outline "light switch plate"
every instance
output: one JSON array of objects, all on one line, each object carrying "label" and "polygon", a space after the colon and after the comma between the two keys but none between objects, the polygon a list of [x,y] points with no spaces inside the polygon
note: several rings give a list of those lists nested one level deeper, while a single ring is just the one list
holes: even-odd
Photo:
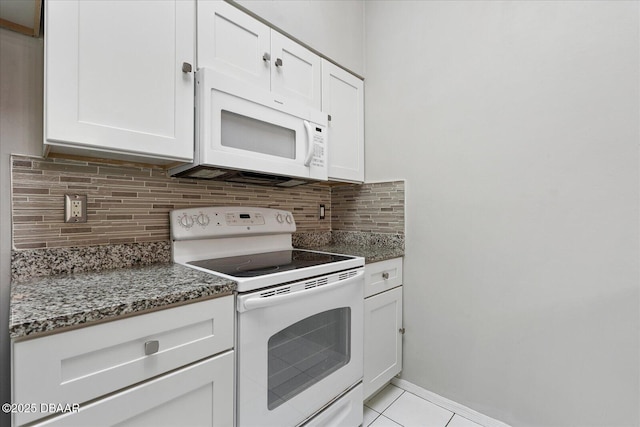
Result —
[{"label": "light switch plate", "polygon": [[83,223],[87,222],[87,195],[71,194],[65,194],[65,222],[78,223]]}]

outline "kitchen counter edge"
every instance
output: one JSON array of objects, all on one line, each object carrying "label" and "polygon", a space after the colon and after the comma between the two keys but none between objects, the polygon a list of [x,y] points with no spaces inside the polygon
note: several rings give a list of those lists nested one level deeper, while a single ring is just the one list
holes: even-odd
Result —
[{"label": "kitchen counter edge", "polygon": [[404,257],[404,249],[396,247],[377,246],[371,245],[347,244],[329,244],[327,245],[298,245],[296,248],[301,249],[313,250],[325,252],[363,257],[365,260],[365,264],[377,262],[400,257]]},{"label": "kitchen counter edge", "polygon": [[234,281],[177,264],[166,263],[141,267],[95,272],[41,277],[25,280],[16,280],[11,283],[11,292],[9,330],[10,338],[16,340],[35,337],[101,322],[119,319],[126,316],[136,315],[231,294],[238,287]]}]

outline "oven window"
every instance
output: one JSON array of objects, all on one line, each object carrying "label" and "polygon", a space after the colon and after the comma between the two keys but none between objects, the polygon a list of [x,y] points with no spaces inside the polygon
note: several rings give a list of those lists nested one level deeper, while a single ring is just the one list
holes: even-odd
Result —
[{"label": "oven window", "polygon": [[307,318],[294,324],[272,336],[268,342],[268,409],[272,410],[315,384],[349,362],[350,358],[350,320],[351,310],[348,306],[323,312]]},{"label": "oven window", "polygon": [[221,110],[221,145],[252,152],[266,154],[289,159],[295,159],[296,153],[296,136],[294,130],[268,123],[227,111]]}]

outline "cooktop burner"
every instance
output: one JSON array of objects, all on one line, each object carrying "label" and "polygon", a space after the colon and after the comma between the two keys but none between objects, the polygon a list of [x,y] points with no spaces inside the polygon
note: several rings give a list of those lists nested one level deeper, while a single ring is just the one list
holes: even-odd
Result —
[{"label": "cooktop burner", "polygon": [[188,262],[188,264],[203,268],[212,271],[236,277],[255,277],[269,274],[336,262],[352,259],[354,257],[308,251],[296,250],[284,250],[271,252],[205,260]]}]

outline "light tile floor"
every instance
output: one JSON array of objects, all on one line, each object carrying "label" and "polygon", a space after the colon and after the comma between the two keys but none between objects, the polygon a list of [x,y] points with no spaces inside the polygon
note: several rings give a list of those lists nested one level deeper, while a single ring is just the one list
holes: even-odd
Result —
[{"label": "light tile floor", "polygon": [[417,396],[394,385],[390,384],[365,403],[363,427],[452,427],[483,427],[478,424]]}]

